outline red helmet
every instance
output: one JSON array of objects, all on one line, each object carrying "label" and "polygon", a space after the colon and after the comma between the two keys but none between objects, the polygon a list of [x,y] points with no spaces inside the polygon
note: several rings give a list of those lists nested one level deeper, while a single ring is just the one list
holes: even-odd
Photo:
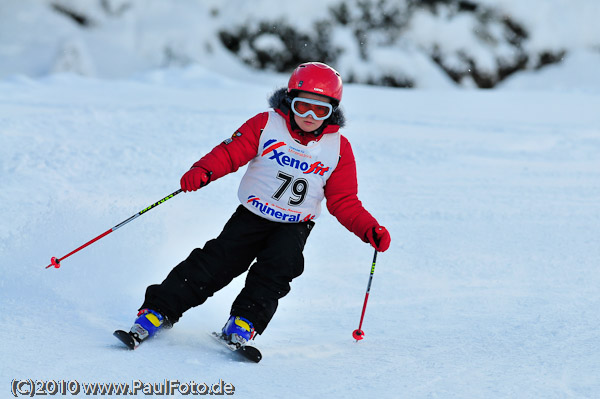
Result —
[{"label": "red helmet", "polygon": [[293,90],[297,90],[312,93],[329,97],[335,100],[339,103],[341,101],[343,88],[341,76],[335,69],[323,63],[317,62],[308,62],[300,65],[295,69],[290,78],[288,84],[288,94]]}]

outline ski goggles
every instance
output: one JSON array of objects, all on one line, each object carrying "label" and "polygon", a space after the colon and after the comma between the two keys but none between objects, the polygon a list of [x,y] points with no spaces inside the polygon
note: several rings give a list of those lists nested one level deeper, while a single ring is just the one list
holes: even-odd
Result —
[{"label": "ski goggles", "polygon": [[324,120],[328,118],[332,113],[333,109],[332,105],[326,102],[321,101],[308,98],[298,97],[293,99],[291,106],[292,110],[297,116],[302,117],[306,117],[310,115],[316,120]]}]

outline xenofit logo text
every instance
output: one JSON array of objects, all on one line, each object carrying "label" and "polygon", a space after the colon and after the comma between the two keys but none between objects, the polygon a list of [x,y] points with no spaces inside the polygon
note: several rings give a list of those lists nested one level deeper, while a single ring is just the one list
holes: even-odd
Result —
[{"label": "xenofit logo text", "polygon": [[315,173],[323,177],[325,172],[329,171],[330,168],[318,161],[310,165],[306,162],[284,154],[284,151],[276,151],[281,147],[287,145],[283,142],[278,142],[274,138],[265,143],[263,147],[264,149],[261,155],[262,157],[272,152],[272,155],[267,159],[275,160],[280,166],[288,166],[300,170],[305,174]]}]

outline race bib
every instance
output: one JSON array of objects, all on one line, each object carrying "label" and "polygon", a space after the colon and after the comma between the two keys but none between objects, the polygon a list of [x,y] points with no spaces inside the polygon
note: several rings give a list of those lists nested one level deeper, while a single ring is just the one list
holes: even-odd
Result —
[{"label": "race bib", "polygon": [[270,220],[291,223],[301,222],[315,219],[320,215],[325,183],[338,164],[340,151],[340,133],[327,133],[318,141],[305,146],[298,143],[292,138],[287,128],[285,119],[274,111],[270,111],[268,121],[261,135],[258,153],[250,162],[238,189],[238,197],[242,204],[253,213]]}]

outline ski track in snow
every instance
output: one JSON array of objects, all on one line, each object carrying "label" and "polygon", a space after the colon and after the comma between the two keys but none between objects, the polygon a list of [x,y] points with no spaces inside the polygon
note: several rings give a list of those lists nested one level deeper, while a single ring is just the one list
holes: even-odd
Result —
[{"label": "ski track in snow", "polygon": [[305,274],[296,280],[265,335],[256,340],[265,358],[257,365],[238,362],[206,334],[223,326],[231,302],[243,284],[243,276],[198,308],[190,310],[175,327],[132,352],[123,349],[111,331],[130,327],[147,285],[158,282],[196,246],[217,235],[237,205],[237,185],[244,171],[223,178],[198,192],[177,197],[66,260],[59,270],[44,270],[51,256],[63,255],[178,188],[180,175],[252,115],[265,109],[268,93],[286,82],[275,79],[272,86],[237,84],[201,69],[150,73],[131,80],[104,81],[65,75],[37,80],[15,77],[0,82],[1,255],[0,300],[3,312],[1,377],[4,394],[13,378],[114,382],[179,380],[214,383],[222,379],[236,386],[235,397],[370,397],[385,398],[596,397],[600,394],[598,344],[599,313],[600,205],[600,96],[590,92],[414,91],[348,86],[343,101],[349,124],[343,131],[352,144],[357,158],[360,200],[392,233],[392,248],[378,259],[364,324],[365,340],[355,343],[350,334],[357,328],[373,252],[324,211],[307,244]]}]

